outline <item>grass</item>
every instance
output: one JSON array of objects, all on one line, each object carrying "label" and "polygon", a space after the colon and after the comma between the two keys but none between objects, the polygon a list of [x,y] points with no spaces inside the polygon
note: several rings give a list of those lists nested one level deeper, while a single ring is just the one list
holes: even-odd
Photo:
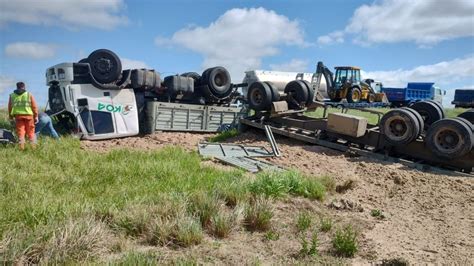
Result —
[{"label": "grass", "polygon": [[4,109],[0,108],[0,128],[3,128],[8,130],[12,130],[13,128],[9,120],[8,112],[7,109]]},{"label": "grass", "polygon": [[[226,238],[240,223],[237,219],[238,205],[245,206],[242,225],[249,230],[266,231],[271,228],[273,215],[271,198],[298,196],[322,200],[327,190],[323,183],[329,186],[331,179],[326,177],[319,178],[302,175],[296,172],[262,173],[251,179],[241,170],[224,170],[204,165],[197,153],[190,153],[178,147],[170,147],[155,151],[116,150],[105,153],[97,153],[81,149],[78,139],[65,137],[58,141],[41,138],[38,149],[21,152],[13,145],[0,148],[0,255],[5,262],[26,262],[58,264],[66,264],[70,262],[93,262],[116,252],[128,252],[127,248],[119,243],[136,241],[150,245],[184,247],[200,244],[206,234],[218,238]],[[143,259],[131,257],[125,260]]]},{"label": "grass", "polygon": [[[378,115],[369,113],[357,110],[349,109],[346,114],[349,114],[364,117],[368,119],[368,123],[374,125],[378,123]],[[461,113],[462,113],[469,109],[457,108],[446,108],[444,109],[446,117],[455,117]],[[323,113],[324,109],[320,108],[319,108],[314,111],[310,112],[307,112],[306,115],[319,118],[323,116]],[[391,110],[390,108],[369,108],[370,110],[377,111],[383,113],[385,113]],[[328,108],[328,113],[340,113],[342,109],[334,108]]]},{"label": "grass", "polygon": [[377,209],[373,209],[372,211],[371,209],[371,216],[379,219],[384,219],[385,217],[385,216],[381,210]]},{"label": "grass", "polygon": [[274,241],[279,240],[280,236],[281,235],[277,232],[273,230],[270,230],[265,233],[264,238],[268,241]]},{"label": "grass", "polygon": [[314,178],[308,177],[294,171],[288,171],[283,173],[269,172],[264,172],[258,176],[256,180],[250,185],[250,192],[256,195],[262,195],[268,197],[278,198],[289,195],[300,196],[311,199],[322,200],[326,193],[327,188],[322,184],[330,179],[326,177]]},{"label": "grass", "polygon": [[307,212],[300,212],[297,217],[296,222],[296,227],[299,232],[304,232],[308,230],[311,227],[312,223],[312,219],[311,215]]},{"label": "grass", "polygon": [[319,245],[318,236],[317,231],[314,231],[311,235],[310,241],[307,240],[305,235],[302,235],[300,240],[301,246],[301,248],[298,255],[301,257],[312,256],[318,255],[318,251],[317,249]]},{"label": "grass", "polygon": [[332,241],[334,252],[336,255],[344,257],[353,257],[358,250],[357,234],[350,225],[338,230],[335,233],[335,235]]},{"label": "grass", "polygon": [[329,232],[332,228],[333,222],[331,218],[326,218],[322,217],[320,220],[320,230],[323,232]]},{"label": "grass", "polygon": [[[84,223],[86,217],[93,217],[97,223],[103,225],[115,235],[124,233],[130,238],[140,238],[147,233],[148,228],[157,221],[159,217],[167,217],[171,222],[177,220],[170,210],[177,209],[176,203],[180,197],[186,208],[181,208],[189,216],[187,204],[193,194],[198,194],[204,191],[211,192],[216,188],[226,187],[244,176],[241,171],[224,171],[201,165],[199,156],[195,153],[189,153],[179,148],[168,148],[155,152],[143,152],[120,150],[102,154],[81,150],[77,139],[65,138],[58,142],[43,140],[37,150],[22,152],[11,146],[0,149],[0,211],[0,236],[7,252],[5,260],[15,261],[25,256],[32,259],[41,261],[50,260],[50,255],[35,251],[47,248],[49,241],[53,241],[53,233],[58,224],[62,224],[71,219]],[[176,243],[184,245],[198,242],[201,224],[185,218],[186,223],[174,225]],[[59,262],[77,258],[66,253]],[[91,252],[91,257],[96,257],[97,253]],[[24,250],[24,254],[19,254],[17,250]],[[80,257],[89,260],[89,255]],[[97,251],[102,244],[97,244]]]},{"label": "grass", "polygon": [[142,253],[134,251],[129,251],[131,252],[128,252],[119,259],[117,261],[113,261],[112,265],[120,266],[139,265],[143,265],[148,266],[157,265],[158,261],[158,259],[154,254],[150,253]]},{"label": "grass", "polygon": [[220,203],[217,198],[213,195],[209,195],[209,194],[203,191],[199,191],[198,193],[194,193],[190,198],[190,202],[189,206],[190,208],[190,212],[199,218],[201,225],[206,228],[210,226],[212,218],[216,216],[218,212],[220,207]]},{"label": "grass", "polygon": [[271,227],[271,220],[273,217],[273,210],[268,199],[262,198],[254,198],[252,202],[245,207],[244,216],[244,225],[248,231],[268,231]]},{"label": "grass", "polygon": [[239,130],[234,128],[229,130],[221,132],[215,136],[209,138],[208,141],[211,142],[222,142],[228,139],[236,136],[239,135]]},{"label": "grass", "polygon": [[[41,138],[38,149],[21,152],[13,145],[2,147],[0,152],[0,257],[7,263],[65,264],[81,262],[95,262],[119,252],[125,254],[117,260],[117,264],[147,264],[156,262],[157,256],[139,253],[130,250],[134,243],[156,246],[168,246],[183,248],[200,244],[206,235],[217,238],[226,238],[240,225],[251,231],[267,231],[273,227],[272,198],[299,196],[321,200],[327,191],[334,189],[334,181],[328,177],[309,177],[296,172],[260,173],[251,178],[241,170],[223,170],[201,164],[201,159],[197,153],[190,153],[178,147],[170,147],[155,151],[116,150],[104,153],[97,153],[81,149],[79,140],[66,137],[58,141]],[[7,123],[5,112],[0,109],[0,123]],[[269,239],[279,239],[279,233],[270,234]],[[239,214],[242,208],[238,206],[244,206],[242,219]]]},{"label": "grass", "polygon": [[224,238],[228,237],[236,225],[237,215],[234,211],[230,213],[219,213],[214,216],[212,220],[212,225],[211,230],[212,234],[218,238]]}]

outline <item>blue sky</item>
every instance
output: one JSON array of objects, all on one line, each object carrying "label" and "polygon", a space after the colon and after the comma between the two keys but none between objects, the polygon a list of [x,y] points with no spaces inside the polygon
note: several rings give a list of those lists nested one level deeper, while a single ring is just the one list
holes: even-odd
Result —
[{"label": "blue sky", "polygon": [[221,65],[229,69],[235,82],[240,82],[246,69],[267,69],[287,71],[313,72],[317,61],[323,61],[331,68],[337,65],[356,65],[362,67],[364,76],[374,78],[383,82],[385,86],[402,86],[409,81],[434,81],[448,91],[448,98],[452,97],[452,91],[456,88],[474,88],[474,1],[462,0],[399,0],[361,1],[351,0],[315,1],[305,0],[283,1],[214,1],[88,0],[15,0],[0,0],[0,105],[4,105],[17,80],[25,81],[42,106],[46,104],[47,90],[44,79],[44,72],[47,67],[62,62],[77,61],[96,49],[105,48],[115,51],[123,60],[125,66],[153,68],[165,75],[191,71],[201,71],[206,67]]}]

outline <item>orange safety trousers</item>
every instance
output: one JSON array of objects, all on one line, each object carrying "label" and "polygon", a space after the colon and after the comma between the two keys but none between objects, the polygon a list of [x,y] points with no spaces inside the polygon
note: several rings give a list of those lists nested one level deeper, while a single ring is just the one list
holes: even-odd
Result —
[{"label": "orange safety trousers", "polygon": [[31,143],[36,143],[35,126],[34,118],[33,116],[25,115],[16,115],[15,118],[16,130],[18,138],[20,144],[24,144],[25,142],[25,133]]}]

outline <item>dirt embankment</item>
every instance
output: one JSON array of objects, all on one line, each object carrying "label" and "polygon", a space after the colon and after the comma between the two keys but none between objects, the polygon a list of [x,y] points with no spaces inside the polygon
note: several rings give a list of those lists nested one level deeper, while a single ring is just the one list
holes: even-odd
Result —
[{"label": "dirt embankment", "polygon": [[[278,158],[268,158],[269,161],[284,167],[296,169],[310,175],[327,175],[335,178],[339,192],[331,193],[324,202],[314,202],[303,199],[291,199],[275,204],[276,212],[275,223],[282,226],[279,230],[279,241],[264,241],[263,235],[249,233],[242,231],[236,232],[228,239],[221,241],[208,240],[209,245],[204,244],[180,253],[198,257],[202,259],[211,258],[223,263],[239,264],[243,257],[250,264],[253,258],[270,263],[292,262],[292,255],[298,250],[300,243],[294,232],[289,229],[298,212],[305,209],[331,216],[339,225],[351,223],[360,231],[360,250],[357,256],[349,261],[356,264],[380,261],[384,259],[402,258],[410,263],[426,263],[474,265],[474,178],[458,177],[414,170],[401,164],[386,163],[363,157],[348,157],[338,151],[277,137],[282,156]],[[171,133],[160,133],[150,136],[104,141],[82,141],[83,148],[101,151],[117,148],[157,149],[169,145],[180,145],[189,150],[196,150],[197,143],[206,139],[211,134]],[[263,134],[250,132],[238,136],[227,141],[269,146]],[[330,248],[330,237],[322,234],[320,248],[323,252]],[[386,218],[379,219],[371,215],[372,210],[380,210]],[[161,251],[171,256],[177,252],[166,249]]]}]

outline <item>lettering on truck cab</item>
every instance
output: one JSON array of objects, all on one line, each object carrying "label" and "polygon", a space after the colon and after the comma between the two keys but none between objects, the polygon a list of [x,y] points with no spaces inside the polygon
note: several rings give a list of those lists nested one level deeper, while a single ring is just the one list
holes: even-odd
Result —
[{"label": "lettering on truck cab", "polygon": [[124,105],[126,106],[121,105],[117,105],[101,103],[99,102],[97,107],[98,111],[107,111],[113,113],[121,113],[125,115],[126,115],[131,111],[133,107],[129,105]]}]

